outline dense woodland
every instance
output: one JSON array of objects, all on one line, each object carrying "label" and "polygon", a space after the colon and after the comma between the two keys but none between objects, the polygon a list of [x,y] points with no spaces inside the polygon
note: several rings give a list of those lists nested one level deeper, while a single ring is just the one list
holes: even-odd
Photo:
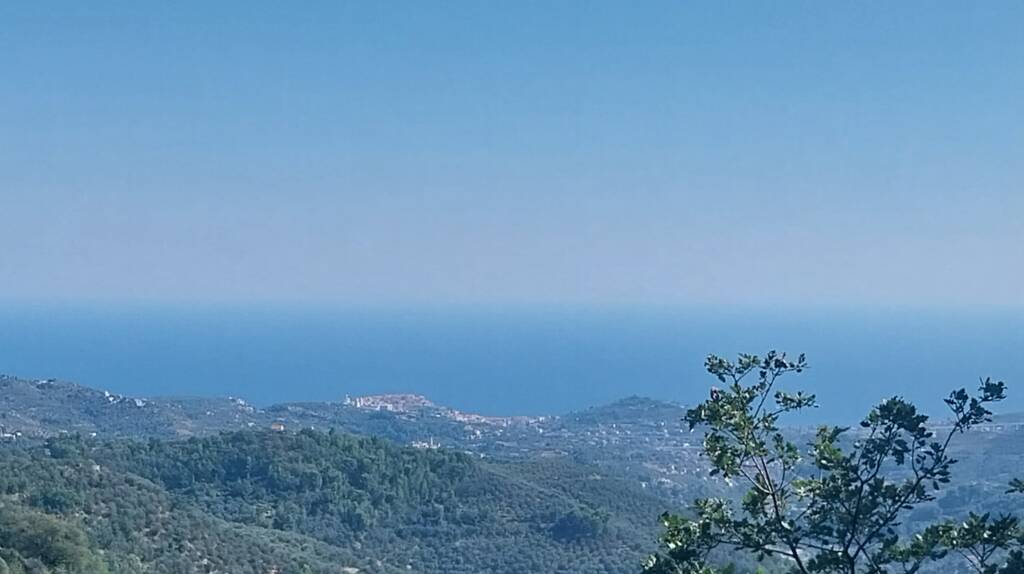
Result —
[{"label": "dense woodland", "polygon": [[181,441],[99,441],[72,436],[51,439],[39,447],[0,449],[0,572],[256,572],[543,572],[633,572],[655,538],[651,527],[663,504],[617,479],[597,475],[595,469],[560,461],[519,464],[486,464],[460,453],[399,447],[378,439],[305,431],[296,434],[252,431]]}]

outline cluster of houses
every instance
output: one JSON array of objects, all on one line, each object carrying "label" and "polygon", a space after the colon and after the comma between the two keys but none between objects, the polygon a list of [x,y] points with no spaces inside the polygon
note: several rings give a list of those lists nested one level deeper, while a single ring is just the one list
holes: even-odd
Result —
[{"label": "cluster of houses", "polygon": [[410,394],[384,394],[355,397],[345,396],[344,405],[366,410],[370,410],[394,412],[408,412],[421,409],[435,407],[434,403],[422,395]]},{"label": "cluster of houses", "polygon": [[19,431],[10,431],[4,426],[0,424],[0,440],[6,441],[10,440],[14,440],[20,438],[23,434]]}]

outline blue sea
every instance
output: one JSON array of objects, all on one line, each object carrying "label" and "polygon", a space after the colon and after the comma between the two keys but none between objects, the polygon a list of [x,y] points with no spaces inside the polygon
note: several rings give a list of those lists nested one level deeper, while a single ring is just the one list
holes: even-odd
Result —
[{"label": "blue sea", "polygon": [[450,308],[382,309],[132,306],[9,305],[0,309],[0,372],[32,378],[58,378],[133,396],[180,395],[241,396],[261,406],[279,402],[340,400],[346,395],[398,392],[421,393],[442,404],[482,414],[561,414],[637,394],[687,404],[702,399],[713,382],[703,371],[703,358],[709,353],[728,355],[777,349],[807,354],[813,369],[786,384],[817,393],[823,406],[809,417],[855,421],[879,398],[899,394],[917,400],[929,413],[941,414],[941,397],[954,387],[977,385],[978,377],[990,375],[1011,382],[1011,397],[1000,411],[1024,410],[1024,316],[1023,312],[858,311],[854,310],[802,312],[741,309]]}]

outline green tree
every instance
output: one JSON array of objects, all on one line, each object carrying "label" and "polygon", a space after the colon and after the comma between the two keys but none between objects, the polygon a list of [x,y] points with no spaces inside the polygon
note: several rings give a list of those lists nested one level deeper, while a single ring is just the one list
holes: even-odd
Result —
[{"label": "green tree", "polygon": [[[780,416],[816,406],[814,394],[788,393],[776,387],[780,377],[808,369],[804,355],[794,360],[774,351],[762,356],[741,354],[735,362],[710,355],[705,368],[725,387],[712,389],[708,399],[687,412],[685,420],[691,428],[704,429],[703,451],[711,465],[711,474],[742,481],[746,489],[742,499],[708,498],[696,500],[687,516],[664,514],[661,552],[650,557],[643,566],[646,574],[714,574],[711,555],[717,549],[747,552],[756,560],[781,565],[783,570],[801,574],[821,573],[850,574],[916,573],[927,563],[958,556],[979,574],[1023,574],[1021,549],[1024,538],[1018,520],[1012,516],[971,515],[964,523],[939,522],[914,535],[901,530],[901,520],[918,505],[934,500],[937,492],[949,483],[955,460],[947,453],[953,438],[990,419],[989,405],[1005,398],[1005,383],[983,379],[975,396],[960,388],[945,399],[953,418],[947,425],[934,425],[910,403],[899,397],[888,398],[871,410],[858,429],[822,425],[805,449],[800,447],[779,425]],[[1008,492],[1024,491],[1024,482],[1015,481]]]}]

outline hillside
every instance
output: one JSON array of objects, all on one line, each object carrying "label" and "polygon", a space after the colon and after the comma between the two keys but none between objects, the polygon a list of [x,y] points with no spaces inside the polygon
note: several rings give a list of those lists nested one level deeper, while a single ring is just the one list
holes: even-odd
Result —
[{"label": "hillside", "polygon": [[256,409],[237,399],[215,398],[161,398],[155,399],[128,397],[68,382],[50,379],[32,381],[0,374],[0,431],[7,435],[21,435],[25,437],[46,437],[66,433],[96,434],[103,437],[147,437],[170,438],[207,434],[230,428],[245,428],[261,419]]},{"label": "hillside", "polygon": [[51,438],[44,446],[0,448],[0,522],[19,526],[0,531],[0,547],[8,566],[39,560],[52,569],[63,567],[72,572],[278,572],[538,572],[633,572],[638,561],[651,547],[661,502],[625,482],[567,462],[524,465],[486,464],[455,452],[402,448],[377,439],[304,431],[298,434],[246,431],[184,441],[105,441],[75,437]]},{"label": "hillside", "polygon": [[536,457],[564,457],[576,462],[600,465],[608,472],[633,479],[634,484],[659,490],[662,498],[683,500],[701,486],[689,479],[702,470],[691,436],[678,424],[684,410],[677,405],[636,397],[562,416],[528,417],[485,417],[441,406],[414,395],[387,395],[355,398],[342,402],[291,403],[258,408],[239,398],[164,397],[152,398],[126,397],[64,381],[36,381],[0,376],[0,434],[9,438],[40,439],[74,432],[99,438],[182,438],[212,435],[224,431],[268,429],[277,424],[290,432],[302,429],[331,430],[388,439],[398,444],[452,448],[496,460],[530,459]]},{"label": "hillside", "polygon": [[[630,485],[664,501],[666,507],[684,504],[696,496],[719,493],[727,486],[706,473],[707,463],[699,457],[700,433],[690,433],[680,421],[684,407],[637,396],[565,415],[540,417],[484,417],[441,406],[415,395],[387,395],[353,398],[346,401],[293,403],[258,408],[239,398],[168,397],[148,398],[126,397],[60,380],[36,381],[0,376],[0,441],[23,443],[75,432],[100,439],[174,439],[211,436],[221,432],[268,429],[278,423],[289,433],[304,429],[331,430],[387,439],[397,444],[465,451],[487,461],[559,461],[601,468],[602,473],[627,481]],[[977,491],[997,493],[1008,476],[1024,464],[1024,454],[1020,449],[1024,418],[1018,414],[1000,414],[993,423],[955,441],[963,478]]]},{"label": "hillside", "polygon": [[[340,564],[366,572],[418,571],[423,572],[630,572],[655,541],[657,516],[664,510],[683,508],[693,497],[734,493],[728,482],[707,474],[707,463],[700,455],[701,433],[690,433],[680,421],[683,407],[636,396],[558,417],[482,417],[442,406],[414,394],[359,397],[336,403],[296,403],[257,408],[238,398],[131,398],[60,381],[32,381],[0,377],[0,449],[14,479],[4,482],[6,516],[64,533],[79,547],[100,557],[118,571],[176,571],[168,543],[190,563],[204,563],[205,572],[222,571],[237,558],[225,548],[244,549],[251,573],[269,564],[290,571],[332,572]],[[908,517],[904,528],[914,529],[937,517],[960,517],[972,510],[1024,510],[1005,507],[1004,486],[1024,465],[1021,417],[1010,414],[956,439],[953,449],[958,460],[955,486]],[[156,523],[142,522],[133,512],[141,500],[152,501]],[[64,485],[56,499],[37,485]],[[98,464],[99,476],[80,471]],[[86,509],[66,501],[91,501]],[[502,570],[511,563],[527,570]]]},{"label": "hillside", "polygon": [[[388,438],[397,442],[414,442],[434,434],[436,439],[461,446],[471,446],[476,443],[515,440],[552,431],[602,426],[677,423],[685,410],[680,406],[639,397],[631,397],[609,404],[562,416],[527,417],[519,416],[481,416],[438,405],[419,395],[383,395],[349,398],[342,402],[308,402],[279,404],[260,409],[239,397],[129,397],[56,379],[30,380],[0,374],[0,428],[9,434],[19,433],[27,437],[44,437],[67,433],[95,434],[103,438],[181,438],[249,428],[269,428],[274,422],[297,428],[334,428]],[[515,448],[507,448],[504,454],[515,455]]]},{"label": "hillside", "polygon": [[461,442],[485,435],[500,435],[540,424],[553,417],[484,417],[433,404],[424,397],[413,395],[384,395],[358,398],[342,402],[286,403],[259,409],[239,397],[129,397],[60,380],[28,380],[0,374],[0,430],[7,435],[41,438],[67,433],[95,434],[102,438],[183,438],[213,434],[228,430],[267,429],[276,422],[295,429],[310,428],[337,429],[387,438],[402,443],[414,442],[436,431],[438,439]]}]

